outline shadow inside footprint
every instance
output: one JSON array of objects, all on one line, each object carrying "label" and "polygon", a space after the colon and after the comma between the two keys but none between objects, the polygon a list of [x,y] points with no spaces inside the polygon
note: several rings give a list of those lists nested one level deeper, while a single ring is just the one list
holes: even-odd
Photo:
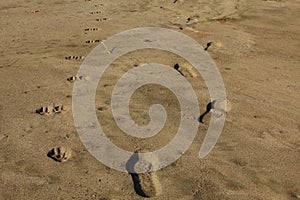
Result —
[{"label": "shadow inside footprint", "polygon": [[135,174],[134,166],[139,160],[139,158],[137,152],[135,151],[134,153],[127,162],[126,165],[126,171],[130,174],[134,185],[134,189],[137,194],[143,197],[148,197],[150,196],[146,195],[142,188],[140,179],[138,174],[136,172]]},{"label": "shadow inside footprint", "polygon": [[211,102],[209,103],[208,103],[206,107],[206,111],[198,118],[198,120],[200,123],[204,123],[203,120],[204,117],[211,111],[212,107],[212,102]]},{"label": "shadow inside footprint", "polygon": [[232,106],[231,105],[230,101],[226,99],[227,100],[214,100],[207,104],[206,109],[206,110],[198,119],[198,120],[200,123],[204,123],[203,120],[204,117],[212,110],[213,110],[222,115],[227,113],[230,112]]},{"label": "shadow inside footprint", "polygon": [[64,162],[68,160],[71,156],[71,149],[64,147],[55,147],[51,149],[47,154],[47,156],[57,162]]},{"label": "shadow inside footprint", "polygon": [[179,64],[177,63],[172,67],[179,72],[182,76],[185,76],[181,71],[179,68]]}]

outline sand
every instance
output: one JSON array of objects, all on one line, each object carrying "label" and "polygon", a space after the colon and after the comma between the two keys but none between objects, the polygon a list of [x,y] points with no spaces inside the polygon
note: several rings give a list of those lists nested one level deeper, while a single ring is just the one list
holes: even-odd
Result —
[{"label": "sand", "polygon": [[[1,94],[0,111],[0,199],[143,199],[136,191],[130,174],[112,169],[102,164],[89,153],[80,140],[73,122],[72,109],[72,91],[74,82],[66,81],[70,77],[76,77],[77,71],[84,59],[100,42],[117,33],[134,28],[149,26],[167,28],[181,32],[191,37],[205,47],[208,42],[213,41],[207,51],[216,64],[223,78],[228,98],[232,105],[219,141],[211,153],[203,159],[198,158],[199,150],[208,127],[210,115],[205,116],[195,139],[190,147],[181,158],[171,165],[155,173],[155,182],[160,182],[159,194],[151,199],[285,199],[300,199],[300,105],[300,70],[299,66],[300,46],[300,3],[296,0],[256,0],[252,1],[240,0],[211,1],[185,0],[124,1],[86,0],[37,1],[9,0],[0,2],[0,90]],[[151,50],[142,50],[127,54],[114,62],[105,73],[98,85],[96,99],[97,116],[107,135],[113,143],[124,149],[131,151],[137,148],[154,150],[164,146],[174,137],[180,118],[180,108],[175,96],[168,90],[156,85],[145,86],[136,91],[131,100],[131,116],[140,125],[150,122],[147,111],[152,103],[160,103],[167,109],[168,118],[164,128],[158,135],[144,140],[131,137],[121,132],[113,120],[110,105],[110,97],[115,83],[125,72],[137,65],[150,62],[158,62],[172,67],[178,62],[187,80],[194,86],[202,113],[210,101],[207,88],[203,79],[186,66],[186,61],[170,53]],[[46,154],[55,147],[69,148],[73,155],[64,162],[57,162]],[[36,109],[53,104],[64,105],[66,112],[43,115],[36,113]],[[144,175],[147,180],[154,181],[151,175]]]}]

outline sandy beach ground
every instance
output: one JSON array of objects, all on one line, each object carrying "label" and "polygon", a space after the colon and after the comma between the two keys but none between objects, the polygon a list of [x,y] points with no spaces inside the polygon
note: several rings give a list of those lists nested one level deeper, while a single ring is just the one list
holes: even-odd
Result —
[{"label": "sandy beach ground", "polygon": [[[213,42],[208,51],[221,73],[232,108],[226,119],[225,126],[216,146],[210,154],[202,160],[198,158],[199,150],[207,130],[210,116],[205,117],[191,146],[175,163],[157,172],[155,180],[148,177],[150,184],[159,184],[161,191],[152,199],[200,199],[273,200],[300,199],[300,35],[300,3],[296,0],[203,0],[157,0],[151,1],[61,0],[45,1],[9,0],[0,2],[0,150],[0,199],[143,199],[136,191],[130,174],[106,167],[89,153],[80,140],[74,125],[72,110],[72,96],[73,84],[66,79],[76,74],[84,59],[70,60],[64,58],[71,56],[87,56],[99,43],[86,43],[87,40],[104,40],[117,33],[137,27],[156,27],[167,28],[181,32],[189,36],[205,47],[209,40]],[[117,126],[112,117],[110,102],[112,90],[117,81],[125,72],[142,63],[157,62],[173,67],[177,62],[183,67],[185,62],[181,57],[165,52],[150,50],[141,50],[124,55],[114,62],[105,73],[98,85],[96,97],[96,114],[103,129],[112,142],[122,148],[132,152],[136,148],[155,150],[167,144],[175,135],[180,119],[180,109],[176,97],[167,89],[155,85],[142,87],[132,97],[131,104],[132,118],[140,125],[149,123],[148,108],[154,103],[162,103],[169,115],[165,126],[159,134],[149,139],[137,139],[124,134]],[[198,97],[201,111],[205,110],[206,104],[210,101],[207,88],[201,76],[192,77],[187,68],[181,67],[182,72],[195,89]],[[61,146],[71,149],[72,157],[65,162],[57,162],[46,155],[51,149]],[[35,110],[54,103],[64,106],[67,110],[59,114],[39,115]],[[98,28],[94,31],[85,31],[91,28]]]}]

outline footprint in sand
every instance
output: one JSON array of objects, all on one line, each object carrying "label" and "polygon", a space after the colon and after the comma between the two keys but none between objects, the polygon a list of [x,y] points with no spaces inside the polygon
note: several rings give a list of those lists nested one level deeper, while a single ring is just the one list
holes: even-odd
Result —
[{"label": "footprint in sand", "polygon": [[88,28],[84,29],[84,31],[98,31],[100,29],[96,28]]},{"label": "footprint in sand", "polygon": [[71,150],[71,149],[64,147],[54,147],[56,148],[52,148],[47,154],[47,156],[58,162],[64,162],[71,158],[72,151]]},{"label": "footprint in sand", "polygon": [[90,14],[100,14],[102,12],[100,11],[91,11]]},{"label": "footprint in sand", "polygon": [[84,56],[68,56],[64,58],[67,60],[80,60],[84,59]]},{"label": "footprint in sand", "polygon": [[52,114],[53,110],[53,106],[44,106],[36,110],[36,113],[43,115],[48,115]]},{"label": "footprint in sand", "polygon": [[[206,109],[206,111],[199,117],[198,121],[204,124],[203,119],[208,113],[213,112],[217,113],[218,115],[222,115],[222,114],[230,112],[230,111],[232,107],[230,101],[226,99],[227,100],[215,100],[207,104]],[[223,109],[224,108],[226,109]]]},{"label": "footprint in sand", "polygon": [[[211,109],[216,112],[226,112],[226,113],[230,112],[232,107],[230,101],[226,99],[227,100],[215,100],[211,102]],[[222,109],[223,106],[226,109]]]},{"label": "footprint in sand", "polygon": [[50,106],[43,106],[37,109],[36,112],[37,113],[41,115],[45,115],[56,114],[61,113],[67,110],[65,108],[63,105],[55,104],[51,105],[53,106],[48,105]]},{"label": "footprint in sand", "polygon": [[72,76],[68,78],[67,77],[67,81],[72,82],[77,81],[88,80],[88,78],[83,76]]},{"label": "footprint in sand", "polygon": [[[131,175],[134,186],[134,189],[137,194],[143,197],[152,197],[159,196],[162,192],[162,188],[158,178],[155,172],[151,172],[152,169],[153,171],[153,167],[159,163],[157,158],[153,156],[154,155],[144,158],[143,158],[137,154],[133,154],[126,164],[126,169],[129,173]],[[136,173],[139,171],[148,171],[145,173]]]},{"label": "footprint in sand", "polygon": [[106,21],[107,19],[108,18],[103,18],[99,19],[99,18],[95,20],[97,21]]},{"label": "footprint in sand", "polygon": [[222,43],[218,41],[209,41],[204,49],[206,52],[210,46],[217,47],[217,48],[222,47]]},{"label": "footprint in sand", "polygon": [[172,67],[176,70],[183,76],[186,76],[188,74],[193,78],[198,76],[197,70],[194,68],[188,63],[177,63]]},{"label": "footprint in sand", "polygon": [[86,42],[87,44],[92,43],[99,43],[101,41],[99,40],[86,40]]}]

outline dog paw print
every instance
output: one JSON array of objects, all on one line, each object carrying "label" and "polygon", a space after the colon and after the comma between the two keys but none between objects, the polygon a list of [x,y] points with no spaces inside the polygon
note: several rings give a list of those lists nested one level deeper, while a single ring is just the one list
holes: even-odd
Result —
[{"label": "dog paw print", "polygon": [[87,44],[92,43],[99,43],[101,41],[99,40],[86,40],[86,42]]},{"label": "dog paw print", "polygon": [[81,76],[72,76],[68,78],[67,77],[67,81],[71,82],[78,81],[87,80],[87,77]]},{"label": "dog paw print", "polygon": [[66,111],[65,107],[62,105],[57,104],[53,104],[51,107],[51,105],[47,106],[43,106],[37,109],[36,112],[37,113],[41,115],[47,115],[54,114],[63,113],[61,112]]},{"label": "dog paw print", "polygon": [[98,31],[100,29],[96,28],[87,28],[83,30],[87,31]]},{"label": "dog paw print", "polygon": [[92,11],[89,13],[93,15],[94,14],[100,14],[102,12],[100,11]]},{"label": "dog paw print", "polygon": [[64,162],[70,159],[71,157],[71,153],[72,155],[71,149],[66,147],[60,146],[62,147],[55,147],[50,150],[47,154],[48,157],[53,159],[54,160],[58,162]]},{"label": "dog paw print", "polygon": [[105,18],[99,18],[95,20],[97,21],[105,21],[109,18],[103,17]]},{"label": "dog paw print", "polygon": [[84,59],[84,56],[68,56],[64,58],[67,60],[80,60]]},{"label": "dog paw print", "polygon": [[188,73],[192,78],[199,76],[198,75],[197,70],[193,68],[190,64],[186,63],[177,63],[172,67],[176,70],[183,76],[187,76]]}]

